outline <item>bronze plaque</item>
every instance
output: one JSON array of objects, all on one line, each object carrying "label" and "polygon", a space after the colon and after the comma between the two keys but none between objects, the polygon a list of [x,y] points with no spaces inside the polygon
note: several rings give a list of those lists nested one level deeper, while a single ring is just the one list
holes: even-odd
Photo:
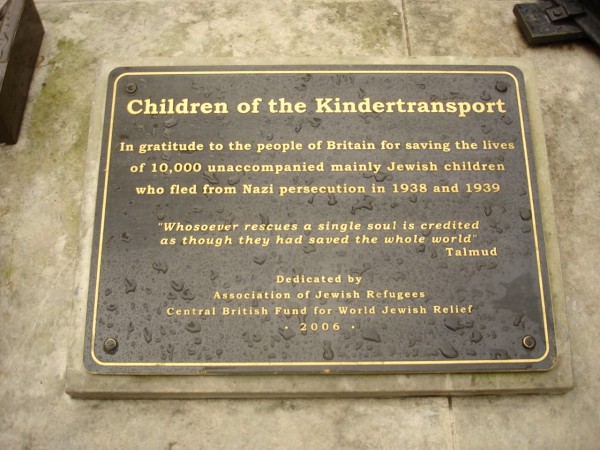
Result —
[{"label": "bronze plaque", "polygon": [[118,67],[109,77],[99,179],[85,344],[85,366],[93,373],[164,374],[467,372],[548,370],[556,359],[548,277],[523,74],[510,66],[268,66],[262,67]]}]

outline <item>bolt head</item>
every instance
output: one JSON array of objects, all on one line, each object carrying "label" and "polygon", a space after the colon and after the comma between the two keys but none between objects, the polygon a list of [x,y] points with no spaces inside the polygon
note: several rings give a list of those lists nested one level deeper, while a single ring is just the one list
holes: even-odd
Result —
[{"label": "bolt head", "polygon": [[116,339],[112,338],[107,338],[104,342],[103,347],[105,352],[109,354],[114,354],[117,352],[118,348],[118,342]]},{"label": "bolt head", "polygon": [[137,90],[137,85],[134,83],[127,83],[125,87],[125,89],[128,94],[132,94],[136,92]]},{"label": "bolt head", "polygon": [[508,90],[508,86],[505,82],[499,81],[498,81],[495,86],[495,89],[500,92],[505,92]]},{"label": "bolt head", "polygon": [[525,336],[522,341],[522,345],[527,349],[531,350],[531,349],[535,348],[536,344],[536,341],[534,337],[527,335],[529,336]]}]

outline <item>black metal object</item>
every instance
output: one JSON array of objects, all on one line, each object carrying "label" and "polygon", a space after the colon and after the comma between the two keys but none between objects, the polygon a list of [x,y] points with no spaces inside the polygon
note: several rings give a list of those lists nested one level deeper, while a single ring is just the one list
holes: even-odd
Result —
[{"label": "black metal object", "polygon": [[17,142],[32,77],[44,32],[40,17],[32,0],[8,0],[0,11],[0,143],[13,144]]},{"label": "black metal object", "polygon": [[[551,308],[523,74],[512,66],[286,66],[282,67],[119,68],[109,77],[98,191],[85,344],[85,366],[94,373],[173,374],[463,372],[548,370],[556,359]],[[462,117],[438,112],[370,112],[366,102],[403,100],[446,103],[466,102],[505,106],[505,110]],[[422,224],[461,221],[477,222],[476,231],[424,230]],[[497,192],[469,192],[466,184],[499,182]],[[432,238],[463,239],[458,256]],[[362,102],[361,111],[334,112],[336,101]],[[310,193],[312,187],[351,186],[358,192]],[[434,163],[435,169],[411,172],[397,166]],[[493,248],[494,256],[465,255],[466,249]],[[500,172],[466,168],[472,164],[502,165]],[[301,193],[282,195],[281,188],[301,189]],[[311,239],[341,239],[328,245]],[[213,105],[228,106],[212,114]],[[328,99],[319,109],[315,99]],[[281,174],[268,169],[281,164]],[[367,231],[370,225],[380,226],[380,231]]]},{"label": "black metal object", "polygon": [[513,11],[524,34],[530,44],[543,44],[581,39],[586,37],[593,41],[596,45],[600,47],[600,0],[553,0],[536,3],[518,4],[514,6]]}]

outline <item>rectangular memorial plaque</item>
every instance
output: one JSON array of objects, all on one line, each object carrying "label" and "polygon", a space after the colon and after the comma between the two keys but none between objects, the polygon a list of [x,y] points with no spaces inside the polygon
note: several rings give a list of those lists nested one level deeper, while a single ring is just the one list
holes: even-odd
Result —
[{"label": "rectangular memorial plaque", "polygon": [[143,67],[115,69],[109,77],[93,246],[84,358],[87,369],[93,373],[164,374],[467,372],[548,370],[556,360],[550,294],[523,75],[513,66],[279,66],[275,67]]}]

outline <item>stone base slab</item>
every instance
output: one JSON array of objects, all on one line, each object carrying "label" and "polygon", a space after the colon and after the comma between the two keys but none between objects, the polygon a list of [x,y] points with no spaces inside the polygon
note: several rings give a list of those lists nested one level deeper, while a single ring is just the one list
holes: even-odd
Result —
[{"label": "stone base slab", "polygon": [[202,398],[387,398],[404,396],[510,394],[533,393],[561,393],[573,388],[570,345],[556,228],[554,221],[552,194],[540,108],[533,69],[527,61],[513,58],[403,58],[393,64],[446,65],[515,65],[524,73],[531,131],[533,141],[552,299],[558,357],[556,366],[545,372],[422,374],[340,375],[180,375],[158,376],[98,375],[89,373],[83,366],[84,334],[92,244],[94,214],[108,74],[113,68],[121,66],[175,66],[277,64],[378,64],[373,60],[326,61],[297,59],[281,61],[273,60],[268,61],[206,60],[199,61],[164,59],[106,62],[101,66],[91,114],[85,185],[83,189],[81,239],[72,318],[72,329],[66,377],[66,393],[75,398],[177,398],[181,399]]}]

